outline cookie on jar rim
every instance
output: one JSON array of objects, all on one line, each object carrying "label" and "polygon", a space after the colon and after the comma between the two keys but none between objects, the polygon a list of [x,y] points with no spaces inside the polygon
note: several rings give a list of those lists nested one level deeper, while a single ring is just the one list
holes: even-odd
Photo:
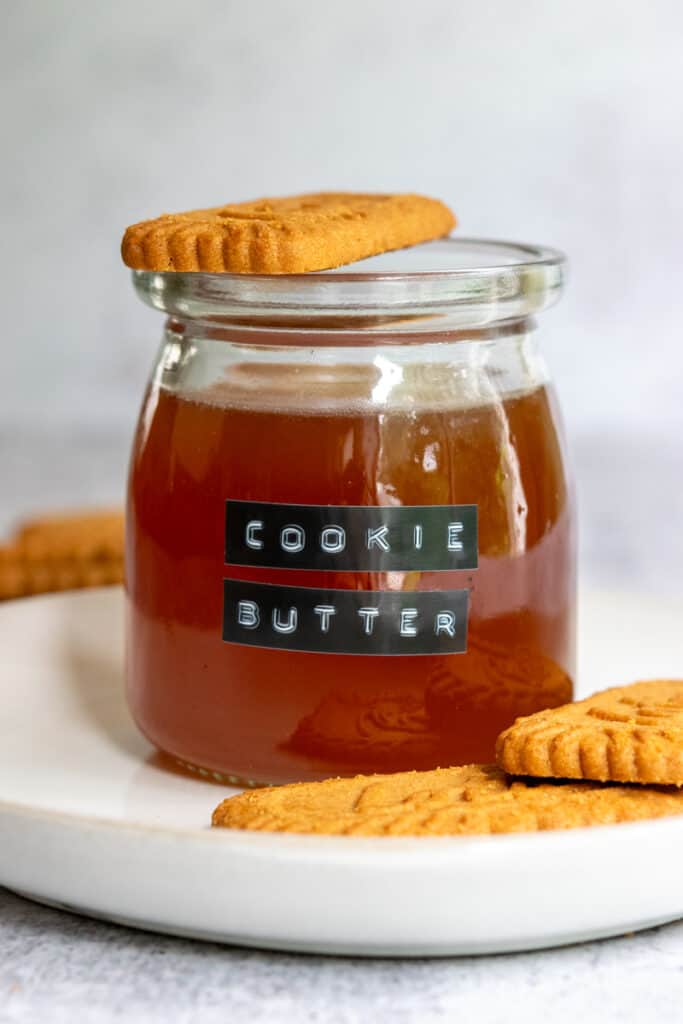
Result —
[{"label": "cookie on jar rim", "polygon": [[127,228],[122,241],[121,252],[124,263],[133,269],[160,272],[195,272],[249,274],[297,274],[333,268],[375,255],[443,237],[453,229],[457,219],[441,200],[415,194],[370,194],[346,192],[323,192],[286,197],[269,198],[177,213],[167,214],[134,224]]}]

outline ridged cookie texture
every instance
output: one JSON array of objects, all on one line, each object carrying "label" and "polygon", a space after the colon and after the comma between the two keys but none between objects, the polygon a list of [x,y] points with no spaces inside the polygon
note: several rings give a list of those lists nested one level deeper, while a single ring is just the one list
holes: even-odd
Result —
[{"label": "ridged cookie texture", "polygon": [[455,226],[455,217],[446,205],[439,200],[413,194],[319,193],[282,198],[270,198],[162,216],[132,225],[125,232],[121,248],[124,263],[136,270],[249,274],[293,274],[329,269],[384,252],[416,244],[446,235]]},{"label": "ridged cookie texture", "polygon": [[121,510],[93,510],[38,518],[23,523],[8,544],[0,547],[0,599],[20,597],[34,594],[112,584],[122,582],[124,570],[124,516]]},{"label": "ridged cookie texture", "polygon": [[508,773],[549,778],[578,779],[683,786],[683,680],[653,680],[601,691],[587,699],[519,719],[498,738],[496,755],[499,765]]},{"label": "ridged cookie texture", "polygon": [[224,801],[215,809],[211,823],[216,827],[262,831],[367,836],[437,836],[538,831],[617,823],[683,813],[683,791],[602,785],[584,782],[535,782],[510,779],[495,766],[473,765],[453,768],[329,780],[248,791]]}]

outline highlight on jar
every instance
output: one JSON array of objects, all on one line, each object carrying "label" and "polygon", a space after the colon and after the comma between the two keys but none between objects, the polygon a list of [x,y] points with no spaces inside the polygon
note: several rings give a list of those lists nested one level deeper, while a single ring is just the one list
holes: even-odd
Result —
[{"label": "highlight on jar", "polygon": [[[565,257],[547,247],[458,237],[444,204],[418,197],[321,196],[283,210],[258,208],[232,222],[229,206],[215,229],[210,210],[163,228],[154,220],[127,230],[122,249],[140,299],[165,314],[161,347],[142,406],[130,464],[126,523],[127,681],[128,702],[139,728],[161,750],[183,766],[247,786],[493,761],[495,739],[515,718],[571,701],[575,674],[576,584],[575,509],[557,402],[541,351],[543,311],[561,296]],[[268,232],[279,215],[289,229],[273,241]],[[244,236],[257,225],[259,244],[244,249]],[[323,240],[313,249],[311,231]]]}]

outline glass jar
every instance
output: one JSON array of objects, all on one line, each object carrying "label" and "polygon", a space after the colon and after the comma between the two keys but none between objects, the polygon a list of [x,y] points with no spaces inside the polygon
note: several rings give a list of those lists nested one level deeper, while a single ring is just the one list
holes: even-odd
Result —
[{"label": "glass jar", "polygon": [[248,785],[491,761],[497,734],[517,716],[571,700],[575,660],[575,514],[555,400],[537,344],[536,314],[560,296],[565,261],[556,251],[507,243],[446,239],[330,272],[291,276],[253,276],[134,272],[138,295],[168,316],[157,363],[145,397],[132,453],[127,508],[127,689],[132,714],[147,738],[185,767],[222,780]]}]

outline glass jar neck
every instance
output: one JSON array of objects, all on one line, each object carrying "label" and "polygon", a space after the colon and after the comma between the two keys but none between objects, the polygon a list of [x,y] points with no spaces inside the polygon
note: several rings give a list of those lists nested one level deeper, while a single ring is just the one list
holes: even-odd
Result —
[{"label": "glass jar neck", "polygon": [[511,321],[525,320],[557,301],[563,285],[565,261],[561,253],[542,247],[467,239],[450,238],[379,256],[339,270],[297,275],[255,275],[133,272],[134,285],[142,300],[178,320],[190,320],[210,327],[297,331],[416,335],[491,328]]},{"label": "glass jar neck", "polygon": [[309,321],[305,326],[274,326],[260,321],[237,324],[216,318],[211,321],[187,317],[172,316],[166,321],[166,332],[176,340],[183,338],[197,342],[203,340],[250,346],[259,346],[283,348],[370,348],[392,346],[418,346],[444,344],[500,343],[532,334],[536,326],[534,319],[530,317],[501,321],[489,326],[448,328],[436,321],[431,330],[410,331],[406,329],[396,330],[397,323],[385,323],[382,328],[375,327],[371,330],[362,329],[356,322],[333,327]]},{"label": "glass jar neck", "polygon": [[243,408],[324,409],[332,413],[348,407],[367,410],[463,407],[496,401],[498,396],[526,392],[548,381],[545,364],[538,351],[532,323],[519,321],[484,331],[460,332],[431,336],[421,335],[418,343],[406,344],[402,336],[387,337],[383,343],[361,335],[359,341],[350,334],[326,335],[324,345],[308,332],[239,331],[223,328],[218,334],[195,322],[173,320],[168,322],[154,381],[160,387],[195,401],[234,405]]}]

